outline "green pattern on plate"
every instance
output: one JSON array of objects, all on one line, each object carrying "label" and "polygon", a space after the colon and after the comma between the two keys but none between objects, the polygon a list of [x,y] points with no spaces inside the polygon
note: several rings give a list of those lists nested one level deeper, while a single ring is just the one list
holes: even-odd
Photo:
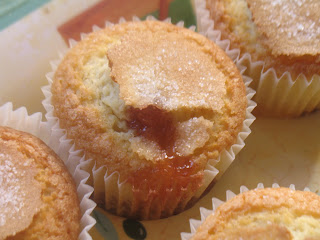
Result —
[{"label": "green pattern on plate", "polygon": [[196,20],[195,16],[191,3],[191,1],[181,0],[176,0],[172,2],[171,3],[169,7],[169,16],[170,16],[173,23],[176,23],[182,20],[184,21],[184,25],[185,27],[196,26]]},{"label": "green pattern on plate", "polygon": [[[169,10],[168,14],[171,19],[172,23],[176,24],[176,23],[180,21],[184,21],[184,25],[185,27],[196,26],[196,18],[192,7],[191,0],[176,0],[171,2],[169,6]],[[159,10],[155,11],[147,15],[151,15],[158,19],[159,17]],[[147,17],[146,16],[142,18],[143,20]]]},{"label": "green pattern on plate", "polygon": [[2,30],[11,24],[15,22],[34,10],[38,8],[42,5],[50,1],[51,0],[0,0],[0,30]]},{"label": "green pattern on plate", "polygon": [[97,223],[96,223],[95,227],[101,235],[102,236],[106,239],[118,240],[118,236],[117,232],[112,223],[102,211],[101,213],[97,207],[93,212],[92,216],[96,219]]}]

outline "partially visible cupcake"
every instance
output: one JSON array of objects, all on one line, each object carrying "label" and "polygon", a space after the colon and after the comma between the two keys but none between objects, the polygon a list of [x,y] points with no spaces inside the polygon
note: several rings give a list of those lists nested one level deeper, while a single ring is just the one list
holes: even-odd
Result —
[{"label": "partially visible cupcake", "polygon": [[[254,106],[250,100],[252,92],[247,92],[242,76],[234,64],[223,51],[208,39],[190,30],[175,26],[169,23],[154,21],[121,23],[90,34],[67,53],[55,71],[51,85],[45,93],[47,97],[44,105],[48,112],[46,116],[52,125],[59,123],[61,128],[66,130],[67,137],[73,140],[77,149],[84,150],[86,157],[93,160],[86,167],[93,174],[92,183],[95,189],[95,200],[103,204],[107,210],[122,216],[144,219],[155,219],[169,216],[180,212],[197,200],[214,179],[218,173],[222,174],[232,161],[235,154],[244,146],[243,141],[250,131],[248,127],[254,118],[250,113]],[[237,142],[240,147],[232,148]]]},{"label": "partially visible cupcake", "polygon": [[41,113],[28,114],[26,108],[22,107],[14,110],[12,103],[8,102],[0,107],[0,201],[1,205],[0,218],[0,239],[26,239],[69,239],[88,240],[92,239],[89,232],[95,223],[95,219],[90,215],[96,205],[90,198],[93,188],[86,184],[89,174],[80,169],[82,159],[78,152],[67,149],[68,142],[61,138],[61,131],[54,131],[47,122],[43,122]]},{"label": "partially visible cupcake", "polygon": [[1,208],[0,217],[0,239],[12,240],[17,239],[59,239],[63,240],[68,239],[78,239],[80,232],[80,206],[74,181],[61,160],[48,146],[39,139],[30,134],[12,129],[12,128],[0,126],[0,204]]},{"label": "partially visible cupcake", "polygon": [[222,239],[226,240],[242,239],[246,240],[255,239],[275,240],[273,239],[290,240],[320,239],[320,196],[314,193],[307,191],[300,191],[288,188],[278,187],[276,188],[265,188],[246,191],[233,197],[219,206],[210,214],[206,218],[201,224],[200,222],[197,229],[191,236],[183,235],[182,239],[202,240],[215,239]]},{"label": "partially visible cupcake", "polygon": [[[320,108],[320,2],[316,0],[295,1],[259,0],[197,0],[199,28],[213,37],[215,41],[222,42],[228,40],[227,44],[222,44],[226,51],[239,49],[236,61],[247,67],[246,74],[254,79],[251,85],[257,92],[254,99],[258,105],[256,109],[257,114],[266,116],[289,117],[296,117]],[[203,14],[204,1],[209,11],[209,15]],[[210,18],[214,23],[209,25]]]}]

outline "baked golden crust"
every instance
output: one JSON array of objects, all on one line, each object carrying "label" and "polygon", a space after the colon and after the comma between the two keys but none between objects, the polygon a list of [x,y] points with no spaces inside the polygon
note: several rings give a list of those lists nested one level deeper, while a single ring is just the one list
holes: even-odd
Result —
[{"label": "baked golden crust", "polygon": [[[39,206],[31,222],[25,229],[19,229],[16,234],[7,236],[6,240],[23,239],[77,239],[80,232],[80,212],[79,203],[74,182],[63,163],[56,154],[39,139],[27,133],[22,132],[6,127],[0,127],[0,137],[1,153],[6,163],[12,160],[17,160],[28,167],[28,171],[33,171],[36,184],[36,188],[40,190],[40,203],[37,199],[36,193],[34,197]],[[13,153],[11,156],[7,155]]]},{"label": "baked golden crust", "polygon": [[[209,109],[218,113],[224,105],[225,91],[225,83],[230,77],[229,73],[225,74],[221,73],[221,67],[216,67],[215,60],[212,50],[206,50],[211,46],[207,46],[206,39],[200,38],[195,39],[194,35],[192,31],[171,30],[169,34],[164,34],[163,31],[150,31],[130,31],[121,38],[121,44],[117,44],[109,49],[107,55],[111,66],[111,78],[120,85],[120,98],[124,100],[126,106],[130,106],[134,108],[143,109],[151,105],[168,112],[181,110],[190,111],[195,108]],[[196,84],[192,80],[200,82]],[[203,90],[205,85],[206,91]]]},{"label": "baked golden crust", "polygon": [[317,29],[320,24],[319,15],[320,5],[317,0],[307,0],[298,2],[286,1],[274,1],[272,2],[264,0],[256,0],[258,1],[247,0],[248,6],[252,14],[252,19],[262,36],[261,39],[263,44],[271,49],[271,53],[275,56],[283,55],[300,56],[306,55],[315,56],[320,54],[320,30]]},{"label": "baked golden crust", "polygon": [[[75,141],[77,148],[84,149],[87,157],[95,160],[97,168],[103,166],[107,167],[109,173],[120,172],[120,181],[129,180],[136,188],[149,179],[150,185],[163,181],[168,189],[171,184],[181,177],[181,189],[189,184],[191,179],[196,179],[192,191],[196,190],[201,185],[203,172],[208,160],[217,157],[222,150],[227,149],[236,141],[237,135],[242,128],[247,105],[245,87],[240,74],[236,67],[221,49],[204,37],[190,30],[178,27],[168,23],[152,21],[122,23],[90,34],[67,53],[55,73],[51,89],[54,115],[58,117],[61,128],[67,129],[68,136]],[[191,137],[189,129],[196,129]]]},{"label": "baked golden crust", "polygon": [[[36,171],[35,170],[35,164],[31,161],[22,153],[15,149],[15,142],[7,142],[0,141],[0,197],[0,204],[1,208],[0,217],[0,239],[5,239],[9,236],[13,236],[17,233],[27,228],[32,223],[34,215],[35,215],[40,211],[40,207],[42,203],[41,198],[41,187],[35,178]],[[20,160],[24,158],[24,162]]]},{"label": "baked golden crust", "polygon": [[299,2],[285,1],[279,1],[267,2],[263,0],[257,1],[249,1],[244,0],[238,1],[212,0],[207,0],[207,7],[210,11],[211,16],[215,22],[215,28],[221,31],[222,39],[230,39],[231,43],[231,48],[239,48],[242,54],[247,52],[250,53],[253,61],[265,61],[265,69],[274,68],[279,78],[286,70],[292,74],[293,79],[296,79],[299,74],[303,72],[309,81],[314,74],[319,74],[320,70],[319,35],[320,33],[318,29],[320,25],[318,13],[320,8],[319,2],[315,0],[303,1],[302,6],[295,6]]},{"label": "baked golden crust", "polygon": [[[114,42],[120,41],[120,36],[131,30],[140,31],[161,31],[165,32],[176,31],[198,42],[200,48],[212,55],[222,72],[231,78],[226,84],[227,93],[225,107],[223,114],[219,114],[224,121],[220,124],[228,125],[225,129],[221,125],[220,134],[212,144],[217,145],[213,147],[212,152],[226,148],[234,142],[236,135],[242,127],[242,123],[244,119],[246,105],[245,90],[240,74],[232,62],[219,48],[203,37],[186,29],[179,28],[169,24],[154,22],[143,22],[139,23],[126,23],[102,30],[94,33],[90,35],[71,50],[66,56],[56,71],[52,88],[53,95],[52,102],[55,108],[55,115],[59,118],[62,128],[67,128],[69,136],[76,140],[77,147],[85,149],[87,154],[97,160],[98,166],[105,165],[109,158],[113,162],[108,165],[112,170],[119,168],[111,166],[117,164],[119,159],[123,168],[129,160],[135,157],[129,154],[126,156],[124,151],[117,140],[117,134],[101,111],[94,106],[95,96],[83,83],[84,67],[85,62],[91,57],[95,55],[105,55]],[[199,113],[192,113],[196,115],[206,114],[205,109],[199,109]],[[183,114],[183,109],[179,109]],[[108,149],[113,149],[112,153]],[[224,113],[229,116],[223,116]]]},{"label": "baked golden crust", "polygon": [[204,223],[200,226],[192,239],[194,240],[207,239],[239,239],[240,236],[244,239],[256,239],[255,236],[262,236],[258,239],[311,239],[320,237],[320,197],[314,193],[306,191],[297,191],[286,188],[267,188],[253,190],[240,194],[218,207],[214,214],[208,216]]}]

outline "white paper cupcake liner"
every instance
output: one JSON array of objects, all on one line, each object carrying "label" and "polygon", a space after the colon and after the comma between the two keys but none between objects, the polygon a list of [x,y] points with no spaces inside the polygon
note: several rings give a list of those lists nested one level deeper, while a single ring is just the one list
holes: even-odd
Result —
[{"label": "white paper cupcake liner", "polygon": [[[198,190],[194,196],[188,196],[183,202],[179,202],[179,199],[171,199],[169,212],[176,212],[180,209],[190,205],[189,202],[198,199],[206,189],[211,182],[218,180],[235,158],[235,156],[245,145],[244,141],[251,131],[250,126],[255,119],[251,112],[255,108],[256,104],[251,100],[255,93],[255,91],[248,87],[251,81],[250,77],[242,76],[245,83],[248,103],[246,114],[246,119],[244,120],[242,129],[237,138],[236,143],[232,145],[229,149],[223,151],[218,159],[212,159],[208,161],[204,174],[204,178],[206,181],[203,185],[203,187]],[[122,215],[123,210],[122,207],[123,204],[128,205],[133,204],[131,198],[122,198],[122,193],[129,191],[130,187],[128,183],[119,182],[119,172],[108,173],[106,167],[100,167],[98,170],[95,166],[94,160],[81,158],[83,159],[80,160],[82,169],[92,173],[92,177],[89,182],[95,187],[94,198],[97,203],[105,203],[106,209],[115,208],[118,215]],[[81,152],[76,150],[75,145],[71,144],[72,141],[67,139],[67,135],[65,130],[60,128],[58,118],[54,116],[53,111],[54,108],[51,103],[51,99],[52,95],[51,90],[51,86],[54,73],[63,57],[63,54],[60,54],[60,59],[51,63],[52,71],[46,75],[49,85],[42,88],[45,98],[43,102],[44,107],[47,111],[46,116],[48,123],[53,130],[64,141],[60,140],[61,143],[66,142],[65,150],[70,152],[70,155],[76,157],[82,157],[77,153]],[[71,39],[69,42],[71,48],[77,44],[77,41]],[[246,68],[239,65],[241,75]],[[113,25],[112,23],[106,21],[105,26],[107,27]],[[157,20],[153,17],[148,15],[147,20]],[[96,26],[93,26],[93,31],[99,30],[100,28]],[[184,23],[180,21],[177,26],[183,27]],[[81,39],[85,38],[88,34],[81,34]],[[134,16],[133,21],[140,21],[140,19]],[[125,18],[121,18],[119,23],[125,22]],[[142,211],[147,211],[148,206],[146,206]],[[171,19],[166,19],[165,22],[171,22]],[[189,28],[194,31],[195,27]],[[151,210],[153,206],[149,206]]]},{"label": "white paper cupcake liner", "polygon": [[[184,240],[188,240],[192,238],[196,231],[209,215],[214,214],[215,210],[222,204],[226,202],[236,196],[238,194],[236,194],[229,190],[227,190],[226,193],[226,201],[220,201],[222,200],[216,198],[212,198],[212,210],[207,209],[202,207],[200,209],[200,214],[201,218],[200,220],[192,219],[189,220],[191,233],[184,233],[186,232],[181,233],[181,239]],[[249,191],[249,189],[245,186],[241,186],[240,189],[240,194]],[[256,189],[261,189],[265,188],[263,184],[264,183],[259,183]],[[272,188],[280,188],[279,184],[275,183],[273,185],[272,183]],[[292,184],[288,187],[292,190],[296,190],[294,184]],[[310,191],[310,189],[305,187],[303,191]]]},{"label": "white paper cupcake liner", "polygon": [[274,68],[264,69],[264,61],[252,61],[251,56],[248,52],[240,55],[240,49],[230,49],[230,40],[226,39],[221,39],[221,31],[214,28],[214,20],[210,19],[210,13],[206,6],[206,0],[194,0],[195,4],[195,11],[197,19],[197,25],[199,32],[213,41],[224,50],[231,59],[238,65],[240,65],[246,68],[245,75],[250,76],[253,80],[250,86],[257,91],[253,99],[258,105],[254,112],[258,115],[264,116],[287,117],[294,117],[299,116],[304,113],[307,113],[320,108],[320,74],[315,74],[311,79],[307,79],[302,73],[294,79],[289,72],[285,72],[282,76],[277,76],[276,72]]},{"label": "white paper cupcake liner", "polygon": [[29,116],[26,109],[27,108],[23,107],[13,111],[13,104],[10,102],[0,106],[0,126],[7,126],[22,131],[27,132],[39,138],[47,144],[50,148],[54,150],[65,163],[67,168],[73,177],[76,183],[78,196],[80,203],[81,216],[80,227],[81,231],[78,240],[87,240],[92,239],[88,231],[94,226],[96,222],[94,218],[90,216],[96,205],[90,198],[93,192],[93,188],[85,183],[89,177],[88,173],[80,169],[79,161],[77,164],[78,159],[74,159],[71,155],[69,156],[66,146],[67,144],[61,140],[59,142],[60,136],[55,131],[51,131],[50,124],[42,121],[42,113],[36,113]]}]

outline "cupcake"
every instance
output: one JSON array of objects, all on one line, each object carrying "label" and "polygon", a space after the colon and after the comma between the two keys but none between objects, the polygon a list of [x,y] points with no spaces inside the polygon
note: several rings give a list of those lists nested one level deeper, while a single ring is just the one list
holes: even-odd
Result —
[{"label": "cupcake", "polygon": [[[59,123],[59,127],[66,130],[67,137],[73,140],[76,149],[82,150],[88,160],[86,170],[92,173],[92,183],[95,189],[94,197],[97,202],[103,204],[106,210],[122,216],[141,219],[157,219],[179,213],[198,199],[219,172],[221,174],[234,158],[234,154],[242,148],[244,139],[250,131],[248,127],[254,118],[250,113],[254,106],[250,99],[252,91],[246,97],[246,88],[242,77],[237,68],[222,50],[205,37],[190,30],[167,23],[154,21],[126,22],[110,26],[90,34],[66,53],[52,77],[52,85],[43,90],[47,98],[43,104],[48,112],[46,116],[51,125]],[[229,149],[236,143],[241,144],[237,150]],[[227,155],[224,160],[219,158],[222,154]]]},{"label": "cupcake", "polygon": [[12,128],[0,126],[0,191],[1,195],[0,200],[1,205],[0,224],[0,239],[78,239],[80,232],[80,208],[74,181],[67,170],[62,161],[49,147],[39,139],[30,134],[12,129]]},{"label": "cupcake", "polygon": [[294,187],[290,188],[276,187],[278,188],[265,188],[246,191],[221,204],[214,212],[209,214],[205,220],[200,225],[192,236],[183,235],[182,239],[190,239],[194,240],[207,239],[271,239],[291,239],[295,240],[316,239],[320,239],[320,196],[311,192],[294,190]]},{"label": "cupcake", "polygon": [[0,107],[0,187],[1,195],[0,200],[2,208],[0,215],[0,239],[72,239],[87,240],[92,239],[89,232],[95,223],[95,219],[90,215],[96,204],[89,198],[92,193],[93,188],[86,184],[89,174],[81,169],[81,158],[77,152],[73,152],[66,149],[67,144],[58,131],[52,130],[48,123],[42,121],[42,113],[35,113],[29,116],[25,107],[13,110],[12,103],[8,102]]},{"label": "cupcake", "polygon": [[[212,36],[213,40],[220,43],[227,51],[233,50],[234,59],[247,67],[246,74],[254,79],[251,85],[257,92],[254,99],[259,106],[255,109],[257,115],[283,117],[296,117],[320,108],[320,18],[319,14],[320,2],[316,0],[300,1],[271,1],[233,0],[229,1],[219,0],[209,0],[205,1],[197,0],[199,28]],[[208,8],[209,14],[204,14],[204,8]],[[209,23],[211,18],[214,23]],[[238,49],[238,55],[234,53]]]}]

